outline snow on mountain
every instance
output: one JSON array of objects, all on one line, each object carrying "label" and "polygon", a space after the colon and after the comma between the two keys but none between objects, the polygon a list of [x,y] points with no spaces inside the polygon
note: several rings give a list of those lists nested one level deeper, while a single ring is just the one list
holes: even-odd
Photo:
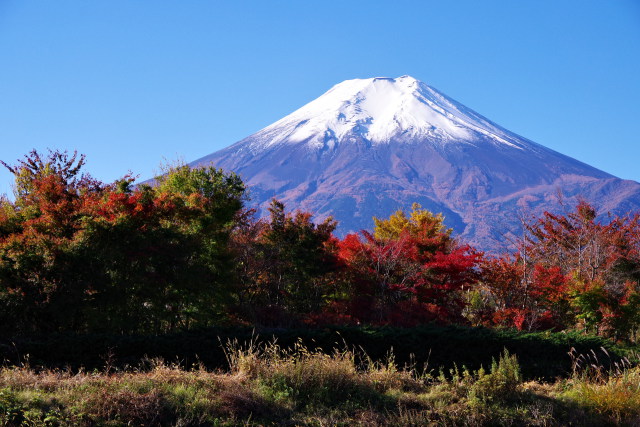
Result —
[{"label": "snow on mountain", "polygon": [[409,76],[395,78],[377,78],[348,80],[338,84],[318,98],[269,126],[227,148],[192,162],[193,166],[209,164],[238,172],[250,186],[252,202],[264,208],[272,197],[282,199],[290,209],[299,208],[314,212],[319,219],[331,215],[340,221],[339,234],[373,228],[372,216],[384,217],[400,208],[407,209],[416,201],[432,211],[444,213],[447,222],[468,241],[486,249],[497,250],[505,242],[519,233],[518,215],[560,209],[558,193],[562,193],[567,204],[581,197],[596,203],[601,210],[622,213],[640,208],[640,183],[622,180],[521,137],[499,126],[433,88]]},{"label": "snow on mountain", "polygon": [[282,143],[294,143],[305,141],[312,148],[330,147],[352,131],[374,143],[388,143],[392,140],[413,141],[425,137],[444,143],[450,141],[467,142],[483,135],[490,137],[497,143],[513,145],[510,141],[514,136],[463,106],[448,98],[443,94],[410,76],[403,76],[396,79],[378,78],[349,80],[336,85],[320,97],[254,135],[253,149],[261,149]]}]

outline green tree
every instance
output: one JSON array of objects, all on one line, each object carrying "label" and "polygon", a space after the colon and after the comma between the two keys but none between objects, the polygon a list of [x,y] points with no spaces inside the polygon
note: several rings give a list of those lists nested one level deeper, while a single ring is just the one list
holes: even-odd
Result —
[{"label": "green tree", "polygon": [[284,203],[273,199],[269,208],[270,216],[269,221],[258,221],[235,235],[236,245],[243,253],[240,264],[245,275],[242,281],[245,285],[240,291],[246,304],[244,310],[251,320],[268,324],[282,326],[286,323],[295,323],[310,313],[319,310],[326,301],[328,274],[335,269],[335,256],[332,249],[332,233],[336,226],[336,222],[330,218],[316,225],[311,219],[311,214],[304,212],[286,213]]}]

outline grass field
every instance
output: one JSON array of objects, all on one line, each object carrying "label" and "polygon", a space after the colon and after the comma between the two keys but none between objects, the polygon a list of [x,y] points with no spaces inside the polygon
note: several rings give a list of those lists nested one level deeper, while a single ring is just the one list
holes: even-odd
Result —
[{"label": "grass field", "polygon": [[224,347],[229,369],[213,371],[197,366],[187,369],[155,360],[145,360],[139,369],[119,370],[109,366],[97,371],[39,370],[24,366],[3,368],[0,372],[0,420],[3,425],[53,426],[58,425],[174,425],[178,426],[269,425],[364,425],[368,426],[387,425],[637,425],[640,420],[640,370],[626,359],[606,368],[601,367],[598,357],[606,359],[606,351],[572,355],[573,372],[569,377],[550,382],[524,381],[517,356],[505,351],[490,365],[473,371],[462,366],[446,370],[430,370],[410,365],[398,366],[391,354],[386,360],[375,362],[357,351],[345,349],[328,353],[311,349],[300,343],[286,350],[272,343],[228,341]]}]

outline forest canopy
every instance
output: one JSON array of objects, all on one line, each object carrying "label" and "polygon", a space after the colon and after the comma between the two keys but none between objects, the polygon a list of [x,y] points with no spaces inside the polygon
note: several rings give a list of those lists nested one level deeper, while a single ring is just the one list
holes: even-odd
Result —
[{"label": "forest canopy", "polygon": [[185,165],[169,166],[153,185],[137,184],[130,175],[111,183],[102,183],[84,172],[85,157],[53,150],[44,156],[34,150],[14,165],[1,162],[14,176],[15,200],[0,199],[0,334],[7,336],[56,332],[157,333],[220,325],[253,325],[275,327],[338,325],[381,325],[412,326],[429,322],[530,330],[580,330],[622,340],[635,340],[640,323],[640,221],[638,215],[612,216],[605,222],[598,221],[595,207],[583,201],[561,214],[547,212],[527,221],[517,251],[499,256],[488,256],[461,241],[445,225],[444,217],[414,204],[409,212],[399,210],[388,218],[374,218],[375,228],[339,238],[333,234],[337,223],[330,218],[316,224],[310,212],[288,212],[283,202],[273,199],[267,218],[259,219],[249,204],[245,185],[236,174],[211,167],[193,169]]}]

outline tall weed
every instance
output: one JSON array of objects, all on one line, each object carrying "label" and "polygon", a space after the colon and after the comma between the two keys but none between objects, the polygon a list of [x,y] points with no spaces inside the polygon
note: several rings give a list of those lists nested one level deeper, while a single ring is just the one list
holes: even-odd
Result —
[{"label": "tall weed", "polygon": [[606,350],[602,348],[600,358],[595,351],[584,354],[577,354],[573,349],[570,353],[573,363],[573,374],[563,398],[570,400],[587,409],[608,417],[618,424],[640,424],[640,367],[636,365],[637,361],[625,358],[612,362]]}]

